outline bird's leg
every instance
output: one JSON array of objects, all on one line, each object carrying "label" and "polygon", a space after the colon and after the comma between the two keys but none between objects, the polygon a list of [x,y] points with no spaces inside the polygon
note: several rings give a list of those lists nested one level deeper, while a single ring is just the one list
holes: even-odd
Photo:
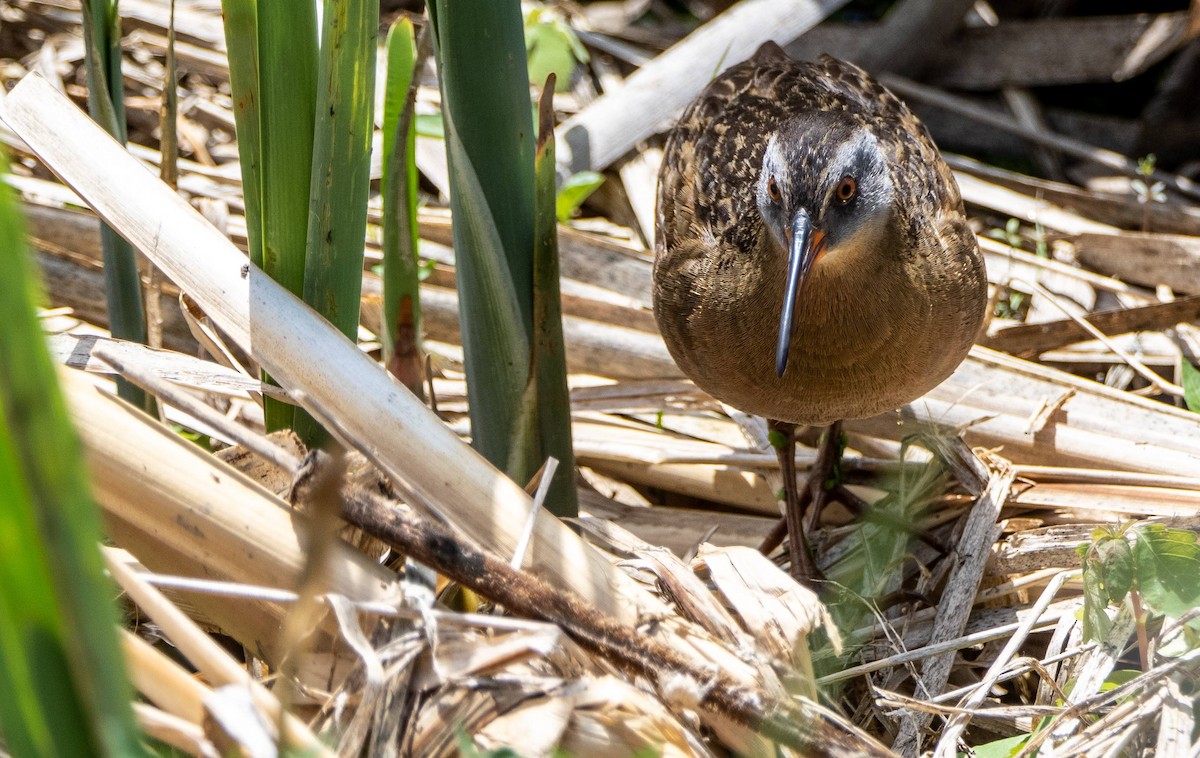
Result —
[{"label": "bird's leg", "polygon": [[801,490],[798,485],[795,466],[795,433],[796,425],[788,422],[769,420],[768,425],[772,433],[772,444],[775,448],[779,460],[783,482],[785,499],[784,521],[786,525],[791,572],[799,581],[809,584],[820,576],[812,559],[805,536],[805,511],[811,496],[811,486]]},{"label": "bird's leg", "polygon": [[840,468],[842,452],[842,425],[840,421],[835,421],[825,431],[819,444],[817,457],[809,473],[806,484],[809,494],[809,506],[804,527],[806,531],[815,530],[819,522],[821,511],[829,499],[830,490],[826,483],[832,482],[835,488],[840,481]]},{"label": "bird's leg", "polygon": [[770,531],[763,539],[758,548],[759,552],[765,556],[769,556],[774,550],[782,544],[784,539],[787,535],[787,519],[784,517],[780,517]]}]

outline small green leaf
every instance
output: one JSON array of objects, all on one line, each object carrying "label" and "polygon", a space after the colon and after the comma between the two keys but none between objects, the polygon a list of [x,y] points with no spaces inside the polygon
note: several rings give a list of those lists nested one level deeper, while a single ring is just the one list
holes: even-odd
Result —
[{"label": "small green leaf", "polygon": [[1096,552],[1100,574],[1100,579],[1109,603],[1118,604],[1125,598],[1132,586],[1134,571],[1132,548],[1122,534],[1116,537],[1104,538],[1096,544]]},{"label": "small green leaf", "polygon": [[1111,621],[1106,612],[1108,605],[1108,595],[1103,584],[1103,571],[1100,559],[1095,550],[1089,550],[1083,562],[1084,605],[1081,611],[1084,628],[1084,637],[1088,640],[1101,640],[1106,636],[1111,626]]},{"label": "small green leaf", "polygon": [[436,261],[432,259],[424,258],[418,260],[418,280],[423,282],[429,278],[433,273],[436,267]]},{"label": "small green leaf", "polygon": [[787,442],[787,436],[777,429],[771,429],[768,434],[768,441],[772,448],[779,450],[783,449]]},{"label": "small green leaf", "polygon": [[604,181],[604,177],[600,173],[592,171],[582,171],[571,176],[562,185],[558,191],[556,205],[556,213],[559,221],[565,222],[575,214],[583,203]]},{"label": "small green leaf", "polygon": [[972,754],[977,758],[1010,758],[1019,754],[1030,738],[1029,734],[1022,734],[979,745],[972,748]]},{"label": "small green leaf", "polygon": [[1139,676],[1142,672],[1135,669],[1118,669],[1111,672],[1101,685],[1100,692],[1108,692],[1113,690]]},{"label": "small green leaf", "polygon": [[415,114],[414,120],[416,135],[428,138],[441,139],[445,139],[444,121],[441,114]]},{"label": "small green leaf", "polygon": [[464,758],[477,758],[480,754],[473,741],[461,726],[457,730],[456,739],[458,746],[460,755]]},{"label": "small green leaf", "polygon": [[576,64],[570,45],[551,25],[538,25],[527,27],[528,58],[531,81],[554,73],[564,85],[559,85],[564,88],[569,87],[570,79],[574,71]]},{"label": "small green leaf", "polygon": [[1138,160],[1138,173],[1144,176],[1148,176],[1155,172],[1156,164],[1156,156],[1154,153],[1150,153]]},{"label": "small green leaf", "polygon": [[1177,618],[1200,604],[1200,547],[1197,543],[1197,535],[1189,531],[1169,528],[1160,524],[1146,524],[1137,530],[1133,551],[1136,569],[1136,581],[1146,606],[1154,612]]},{"label": "small green leaf", "polygon": [[1181,376],[1185,402],[1190,411],[1200,413],[1200,371],[1185,355],[1181,360]]},{"label": "small green leaf", "polygon": [[181,437],[189,441],[207,451],[212,452],[211,443],[212,438],[205,434],[189,429],[178,424],[171,424],[172,430]]},{"label": "small green leaf", "polygon": [[525,15],[524,30],[530,82],[536,84],[544,82],[551,73],[556,74],[556,91],[562,92],[569,89],[575,69],[579,63],[587,60],[587,53],[570,26],[556,11],[544,8],[534,7]]}]

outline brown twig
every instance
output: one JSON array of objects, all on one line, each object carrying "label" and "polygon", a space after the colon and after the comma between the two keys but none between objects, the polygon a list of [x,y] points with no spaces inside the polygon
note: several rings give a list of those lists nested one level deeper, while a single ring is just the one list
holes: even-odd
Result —
[{"label": "brown twig", "polygon": [[[1200,318],[1200,296],[1191,296],[1173,301],[1136,307],[1093,312],[1087,315],[1088,322],[1105,334],[1111,336],[1134,331],[1166,329],[1177,323],[1190,321]],[[1092,335],[1073,319],[1066,319],[1008,327],[982,340],[982,344],[993,349],[1018,354],[1034,354],[1058,348],[1074,342],[1092,339]]]},{"label": "brown twig", "polygon": [[837,715],[811,702],[778,700],[758,689],[745,686],[718,671],[704,668],[657,641],[601,613],[577,595],[555,587],[528,573],[518,570],[460,538],[447,527],[424,518],[374,492],[358,488],[345,500],[342,515],[347,521],[451,579],[500,604],[513,613],[558,624],[581,647],[659,685],[689,678],[699,707],[755,729],[776,742],[813,756],[892,756],[886,748],[855,729]]}]

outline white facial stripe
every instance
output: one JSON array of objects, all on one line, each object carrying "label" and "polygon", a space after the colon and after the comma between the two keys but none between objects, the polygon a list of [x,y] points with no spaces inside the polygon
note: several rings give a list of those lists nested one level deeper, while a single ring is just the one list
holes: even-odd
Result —
[{"label": "white facial stripe", "polygon": [[[855,165],[857,154],[865,149],[874,152],[878,155],[878,143],[874,135],[863,130],[858,138],[839,147],[834,159],[829,165],[831,173],[828,177],[829,186],[828,190],[831,197],[836,188],[838,182],[846,172],[845,167]],[[891,197],[893,190],[890,176],[885,165],[877,163],[878,172],[865,176],[856,176],[859,192],[868,193],[881,202]]]},{"label": "white facial stripe", "polygon": [[840,145],[834,159],[831,163],[831,167],[840,167],[854,164],[856,155],[865,147],[878,152],[878,142],[870,132],[860,131],[857,138],[844,143]]},{"label": "white facial stripe", "polygon": [[774,174],[777,182],[784,182],[786,172],[781,170],[787,165],[778,142],[778,133],[770,135],[765,151],[763,165],[765,174]]}]

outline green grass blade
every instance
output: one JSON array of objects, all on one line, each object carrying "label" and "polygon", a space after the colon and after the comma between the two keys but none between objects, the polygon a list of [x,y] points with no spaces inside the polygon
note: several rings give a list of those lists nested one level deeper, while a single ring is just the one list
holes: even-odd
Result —
[{"label": "green grass blade", "polygon": [[412,97],[416,91],[412,86],[417,58],[413,26],[409,19],[403,18],[391,25],[387,40],[387,80],[385,85],[383,137],[382,218],[383,294],[382,339],[384,361],[390,372],[418,395],[423,396],[421,383],[419,282],[417,248],[417,175],[414,150],[415,144]]},{"label": "green grass blade", "polygon": [[[89,109],[92,118],[124,145],[127,137],[120,52],[120,24],[115,0],[86,0],[82,3]],[[115,337],[145,344],[147,334],[140,277],[135,250],[107,225],[101,224],[101,235],[109,328]],[[147,397],[140,389],[120,379],[117,390],[122,398],[140,407],[147,408]]]},{"label": "green grass blade", "polygon": [[[303,294],[305,301],[353,341],[357,339],[370,174],[370,153],[374,122],[374,86],[379,0],[326,0],[324,6],[313,147]],[[320,427],[306,414],[296,413],[295,429],[309,445],[320,437]]]},{"label": "green grass blade", "polygon": [[378,4],[369,0],[325,0],[315,123],[304,294],[306,301],[351,339],[357,337],[369,185]]},{"label": "green grass blade", "polygon": [[[303,296],[311,173],[313,162],[314,122],[317,70],[316,6],[311,2],[293,2],[289,0],[258,0],[257,12],[260,114],[262,245],[263,271],[298,296]],[[294,408],[267,398],[264,407],[267,429],[272,431],[293,426]]]},{"label": "green grass blade", "polygon": [[[390,26],[386,41],[386,78],[384,94],[384,117],[382,131],[382,145],[385,162],[384,174],[381,180],[381,189],[386,191],[388,184],[393,181],[392,174],[403,168],[408,169],[407,165],[390,168],[386,159],[393,155],[402,116],[406,110],[417,57],[416,38],[413,23],[408,17],[401,17]],[[416,178],[415,164],[408,164],[412,166],[411,181],[415,188]]]},{"label": "green grass blade", "polygon": [[521,483],[534,473],[525,466],[510,468],[529,364],[528,346],[532,336],[532,282],[534,235],[533,170],[534,139],[520,7],[516,0],[437,0],[429,5],[442,90],[447,156],[450,171],[454,242],[473,441],[478,451]]},{"label": "green grass blade", "polygon": [[83,19],[89,112],[93,119],[122,144],[127,141],[127,130],[123,97],[123,77],[120,53],[120,24],[116,0],[85,0],[81,5]]},{"label": "green grass blade", "polygon": [[115,632],[114,589],[104,578],[98,544],[100,534],[98,514],[88,492],[79,443],[70,424],[33,306],[39,299],[30,256],[10,188],[0,185],[0,262],[5,272],[0,284],[0,390],[0,689],[0,728],[15,755],[77,756],[143,754],[132,716],[131,694]]},{"label": "green grass blade", "polygon": [[260,147],[262,155],[261,207],[263,214],[263,262],[266,273],[296,295],[302,295],[312,159],[316,84],[317,50],[315,8],[311,2],[294,3],[283,0],[258,0],[258,15],[260,106]]},{"label": "green grass blade", "polygon": [[255,265],[262,267],[261,162],[257,5],[257,0],[222,0],[222,11],[229,62],[230,81],[242,179],[249,253]]},{"label": "green grass blade", "polygon": [[513,436],[527,379],[529,363],[529,342],[521,321],[512,280],[504,265],[503,250],[498,231],[473,166],[459,140],[454,117],[446,115],[446,134],[454,219],[453,227],[463,331],[473,444],[484,456],[515,478],[532,476],[532,471],[515,472],[508,469]]},{"label": "green grass blade", "polygon": [[557,242],[557,217],[553,98],[555,77],[552,73],[548,78],[539,105],[539,129],[535,165],[536,199],[533,297],[534,313],[530,379],[537,384],[537,415],[542,457],[553,456],[561,462],[546,499],[547,509],[561,517],[574,517],[579,514],[574,478],[574,460],[571,430],[571,415],[562,324],[559,265]]},{"label": "green grass blade", "polygon": [[178,74],[175,50],[175,0],[169,0],[169,18],[165,59],[164,91],[160,115],[160,178],[172,188],[177,188],[179,172],[178,163]]},{"label": "green grass blade", "polygon": [[534,131],[528,81],[522,14],[518,0],[437,0],[428,6],[434,26],[445,106],[452,112],[459,129],[458,136],[470,159],[488,205],[493,214],[513,282],[517,283],[518,307],[528,330],[532,315],[533,186]]}]

